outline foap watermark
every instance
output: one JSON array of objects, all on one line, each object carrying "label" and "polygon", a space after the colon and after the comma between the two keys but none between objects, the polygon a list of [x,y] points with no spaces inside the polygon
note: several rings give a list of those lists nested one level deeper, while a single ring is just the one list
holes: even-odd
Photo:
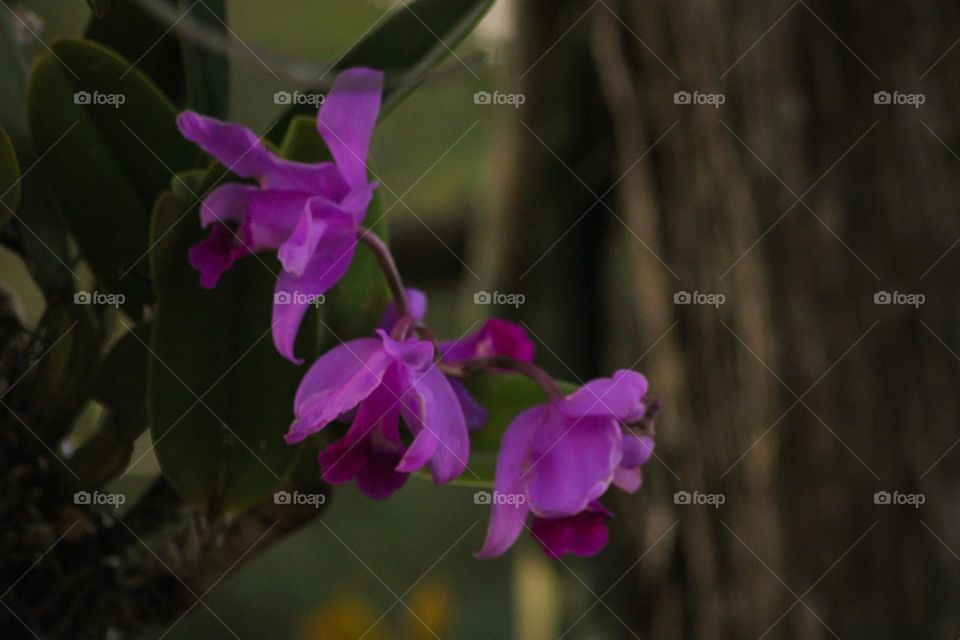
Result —
[{"label": "foap watermark", "polygon": [[906,505],[918,508],[925,503],[926,499],[925,494],[921,493],[902,493],[898,491],[889,492],[887,491],[879,491],[874,494],[874,504],[879,505]]},{"label": "foap watermark", "polygon": [[310,305],[317,307],[325,303],[325,296],[322,294],[309,294],[298,291],[286,292],[288,291],[282,291],[274,293],[274,304],[285,305],[289,304],[306,305]]},{"label": "foap watermark", "polygon": [[925,295],[921,293],[908,293],[896,291],[892,292],[884,291],[879,291],[874,294],[874,304],[881,305],[906,305],[918,308],[925,303]]},{"label": "foap watermark", "polygon": [[474,104],[481,105],[509,105],[518,108],[525,103],[526,99],[525,94],[521,93],[502,93],[498,91],[491,92],[483,91],[478,91],[473,95]]},{"label": "foap watermark", "polygon": [[673,100],[676,105],[707,105],[712,106],[717,109],[725,103],[726,99],[724,93],[703,93],[699,91],[690,92],[681,90],[674,93]]},{"label": "foap watermark", "polygon": [[290,92],[281,90],[274,93],[274,103],[277,105],[308,105],[318,109],[323,105],[325,98],[325,94],[296,91]]},{"label": "foap watermark", "polygon": [[74,103],[78,105],[105,106],[110,106],[117,108],[126,103],[126,96],[121,93],[104,93],[97,91],[90,92],[86,91],[77,91],[73,97]]},{"label": "foap watermark", "polygon": [[484,291],[479,291],[474,294],[474,303],[478,305],[489,305],[494,304],[498,305],[511,306],[517,308],[525,303],[525,295],[518,293],[504,293],[497,291],[492,292]]},{"label": "foap watermark", "polygon": [[674,503],[677,505],[708,505],[718,509],[720,505],[725,504],[726,500],[725,494],[721,493],[704,493],[697,491],[692,492],[684,491],[679,491],[674,494]]},{"label": "foap watermark", "polygon": [[325,504],[326,498],[325,494],[321,493],[305,493],[298,491],[289,492],[282,490],[274,492],[274,504],[279,505],[304,506],[312,506],[316,509]]},{"label": "foap watermark", "polygon": [[79,491],[74,493],[74,504],[78,505],[111,506],[116,510],[126,502],[126,496],[121,493],[104,493],[97,491],[90,492],[86,491]]},{"label": "foap watermark", "polygon": [[716,308],[725,303],[725,295],[721,293],[705,293],[697,291],[692,292],[682,291],[674,292],[674,304],[681,305],[710,305]]},{"label": "foap watermark", "polygon": [[927,101],[924,93],[904,93],[897,91],[890,92],[881,90],[874,93],[874,104],[879,105],[904,105],[911,106],[917,109]]},{"label": "foap watermark", "polygon": [[74,295],[74,304],[83,305],[100,305],[111,306],[118,308],[125,303],[125,295],[120,293],[106,293],[98,291],[77,291]]},{"label": "foap watermark", "polygon": [[526,498],[525,494],[519,493],[503,493],[495,491],[491,492],[487,491],[479,491],[474,493],[473,499],[475,504],[482,505],[522,505],[526,503]]}]

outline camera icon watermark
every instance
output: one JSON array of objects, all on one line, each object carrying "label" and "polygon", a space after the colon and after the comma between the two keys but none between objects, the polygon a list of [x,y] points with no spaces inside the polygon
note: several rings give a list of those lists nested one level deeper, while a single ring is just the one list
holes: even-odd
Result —
[{"label": "camera icon watermark", "polygon": [[874,494],[874,504],[879,505],[904,505],[911,506],[917,509],[927,501],[924,493],[902,493],[898,491],[891,492],[885,491],[879,491]]},{"label": "camera icon watermark", "polygon": [[674,104],[681,105],[707,105],[712,106],[717,109],[726,102],[725,94],[721,93],[704,93],[697,91],[690,92],[682,90],[674,93],[673,98]]},{"label": "camera icon watermark", "polygon": [[725,303],[726,299],[724,294],[720,293],[704,293],[697,291],[692,292],[682,291],[674,292],[673,300],[676,305],[708,305],[716,308]]},{"label": "camera icon watermark", "polygon": [[902,93],[898,91],[890,92],[881,90],[874,93],[873,100],[875,105],[904,105],[911,106],[917,109],[926,102],[925,94],[921,93]]},{"label": "camera icon watermark", "polygon": [[526,298],[524,294],[516,293],[504,293],[497,291],[492,292],[484,291],[479,291],[474,293],[473,300],[476,305],[489,305],[493,304],[507,306],[511,306],[518,308],[525,303]]},{"label": "camera icon watermark", "polygon": [[525,504],[527,499],[525,494],[519,493],[503,493],[495,491],[476,491],[473,496],[474,504],[481,505],[510,505],[517,506]]},{"label": "camera icon watermark", "polygon": [[526,96],[522,93],[502,93],[498,91],[491,92],[483,91],[479,91],[474,94],[473,98],[474,104],[481,105],[509,105],[518,108],[526,102]]},{"label": "camera icon watermark", "polygon": [[892,292],[884,291],[876,291],[873,298],[874,304],[881,305],[902,305],[911,306],[918,308],[925,303],[925,295],[920,293],[907,293],[896,291]]},{"label": "camera icon watermark", "polygon": [[87,491],[79,491],[74,493],[73,500],[75,505],[106,506],[111,506],[116,510],[126,502],[126,496],[121,493],[102,493],[98,491],[89,492]]},{"label": "camera icon watermark", "polygon": [[713,506],[716,510],[727,501],[724,493],[702,493],[698,491],[691,492],[685,491],[679,491],[674,494],[674,504],[679,505],[704,505]]},{"label": "camera icon watermark", "polygon": [[126,96],[121,93],[102,93],[98,91],[89,92],[87,91],[79,91],[74,94],[73,98],[74,104],[92,106],[110,106],[117,108],[126,103]]},{"label": "camera icon watermark", "polygon": [[309,294],[298,291],[279,291],[274,293],[274,304],[281,305],[297,304],[298,305],[310,305],[317,307],[325,303],[325,296],[322,294]]},{"label": "camera icon watermark", "polygon": [[319,109],[323,104],[325,100],[325,95],[320,93],[316,93],[296,91],[290,92],[282,90],[275,92],[273,100],[275,105],[307,105]]},{"label": "camera icon watermark", "polygon": [[74,293],[74,304],[83,305],[99,305],[112,306],[117,309],[125,303],[125,295],[118,293],[105,293],[97,291],[90,292],[81,290]]},{"label": "camera icon watermark", "polygon": [[289,492],[283,490],[279,490],[274,493],[273,500],[275,505],[306,506],[313,506],[316,510],[326,503],[326,496],[322,493],[305,493],[298,491]]}]

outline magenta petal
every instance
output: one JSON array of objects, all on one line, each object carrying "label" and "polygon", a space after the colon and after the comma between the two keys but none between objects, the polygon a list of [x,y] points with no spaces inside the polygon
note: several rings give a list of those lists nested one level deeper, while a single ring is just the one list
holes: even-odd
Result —
[{"label": "magenta petal", "polygon": [[477,430],[485,425],[489,415],[485,408],[472,396],[460,380],[451,378],[449,381],[453,390],[456,395],[465,418],[468,430],[472,431]]},{"label": "magenta petal", "polygon": [[303,361],[296,358],[293,352],[298,329],[309,306],[342,278],[349,268],[357,243],[354,224],[347,214],[338,211],[326,218],[323,233],[317,242],[308,264],[299,276],[283,271],[277,281],[273,311],[273,334],[274,344],[279,353],[287,359],[299,364]]},{"label": "magenta petal", "polygon": [[357,224],[361,223],[365,217],[367,209],[373,198],[374,189],[379,185],[375,182],[365,183],[353,190],[340,201],[340,208],[352,216]]},{"label": "magenta petal", "polygon": [[605,521],[609,516],[609,512],[587,510],[573,516],[555,519],[535,518],[531,526],[531,532],[550,557],[558,558],[567,553],[583,557],[595,556],[606,544],[608,539],[608,532]]},{"label": "magenta petal", "polygon": [[[408,310],[412,319],[418,321],[422,321],[425,317],[427,306],[427,297],[425,293],[420,290],[412,288],[406,288],[405,294]],[[399,319],[399,315],[397,310],[395,301],[391,300],[387,305],[378,326],[388,332],[392,330],[394,326]]]},{"label": "magenta petal", "polygon": [[[448,482],[461,474],[466,467],[469,454],[469,438],[465,419],[458,400],[448,380],[436,367],[431,366],[421,373],[412,371],[412,391],[417,399],[417,414],[420,430],[415,439],[414,446],[420,438],[437,441],[429,458],[434,481],[439,484]],[[425,450],[432,445],[426,443]]]},{"label": "magenta petal", "polygon": [[413,370],[422,370],[432,362],[434,351],[434,347],[431,342],[419,339],[415,336],[411,336],[401,341],[393,339],[383,329],[377,329],[376,332],[383,342],[383,348],[394,358]]},{"label": "magenta petal", "polygon": [[384,73],[366,68],[353,68],[340,73],[318,114],[318,131],[326,143],[341,172],[349,185],[354,189],[366,181],[366,161],[373,130],[379,113]]},{"label": "magenta petal", "polygon": [[[529,464],[529,459],[531,440],[547,418],[550,407],[539,405],[519,414],[508,427],[502,439],[500,452],[497,458],[494,485],[495,492],[504,495],[526,495],[522,478],[525,465]],[[479,558],[491,558],[501,555],[509,549],[523,530],[526,516],[529,511],[528,500],[497,501],[491,508],[491,517],[483,547],[476,555]]]},{"label": "magenta petal", "polygon": [[285,271],[298,276],[302,275],[315,251],[316,247],[328,225],[326,221],[314,214],[313,201],[308,201],[302,211],[299,220],[292,233],[279,248],[277,255]]},{"label": "magenta petal", "polygon": [[382,379],[393,360],[382,350],[380,340],[367,338],[350,341],[332,349],[315,362],[301,382],[296,394],[294,408],[296,417],[286,437],[288,443],[293,444],[320,430],[337,417],[355,407],[381,385]]},{"label": "magenta petal", "polygon": [[233,263],[243,252],[235,247],[236,236],[226,225],[217,225],[207,237],[191,246],[188,251],[188,259],[190,264],[200,272],[200,282],[202,287],[207,289],[214,288],[222,274],[231,267]]},{"label": "magenta petal", "polygon": [[573,515],[585,509],[587,505],[605,492],[621,459],[620,443],[621,437],[619,424],[613,418],[570,418],[551,405],[547,409],[549,414],[533,438],[531,450],[531,462],[526,473],[532,510],[539,516],[554,517]]},{"label": "magenta petal", "polygon": [[329,446],[320,453],[318,459],[321,466],[323,479],[333,484],[342,484],[356,479],[359,489],[372,499],[384,499],[401,487],[408,476],[395,470],[404,448],[398,433],[398,412],[393,395],[381,387],[361,403],[350,429],[342,439]]},{"label": "magenta petal", "polygon": [[337,167],[330,163],[307,164],[288,161],[273,154],[259,137],[246,127],[227,123],[186,110],[177,119],[178,128],[184,137],[194,142],[233,173],[242,177],[260,179],[264,187],[276,189],[301,190],[336,200],[342,199],[349,191]]},{"label": "magenta petal", "polygon": [[249,129],[240,125],[230,124],[189,111],[185,111],[178,116],[177,125],[182,135],[196,144],[235,174],[244,177],[259,177],[269,173],[279,160],[266,147],[260,138]]},{"label": "magenta petal", "polygon": [[634,468],[639,467],[646,463],[652,455],[654,450],[655,444],[652,437],[639,435],[629,430],[623,432],[622,444],[623,458],[620,465],[625,468]]},{"label": "magenta petal", "polygon": [[613,478],[613,484],[624,492],[633,493],[639,489],[642,484],[642,475],[639,468],[625,468],[621,466],[615,470]]},{"label": "magenta petal", "polygon": [[259,190],[250,195],[245,227],[251,249],[255,251],[266,250],[276,250],[286,241],[293,232],[309,200],[317,196],[305,192],[297,191]]},{"label": "magenta petal", "polygon": [[426,465],[437,452],[440,445],[440,439],[437,433],[430,429],[419,428],[418,432],[396,467],[396,471],[409,474],[414,472]]},{"label": "magenta petal", "polygon": [[440,346],[443,359],[450,361],[459,361],[475,358],[497,356],[505,356],[531,363],[534,355],[534,345],[522,326],[505,320],[494,318],[486,321],[478,331],[457,341],[444,342]]},{"label": "magenta petal", "polygon": [[646,378],[641,374],[628,370],[618,370],[612,377],[592,380],[566,398],[560,405],[562,410],[570,416],[612,416],[621,420],[625,420],[634,415],[647,391],[648,385]]},{"label": "magenta petal", "polygon": [[276,158],[274,163],[264,175],[263,182],[265,188],[277,190],[287,190],[308,192],[335,201],[339,201],[348,195],[349,188],[335,165],[329,162],[311,164],[294,162],[280,158]]},{"label": "magenta petal", "polygon": [[252,185],[233,183],[218,187],[205,196],[202,203],[200,214],[201,226],[205,228],[217,222],[232,222],[239,226],[245,221],[250,195],[259,189]]}]

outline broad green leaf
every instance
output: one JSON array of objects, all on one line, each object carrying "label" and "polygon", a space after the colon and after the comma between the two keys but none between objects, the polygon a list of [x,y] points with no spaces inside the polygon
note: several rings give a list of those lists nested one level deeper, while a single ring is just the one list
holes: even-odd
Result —
[{"label": "broad green leaf", "polygon": [[306,163],[313,163],[332,160],[330,154],[325,144],[317,131],[316,115],[297,115],[290,122],[280,146],[282,155],[288,159]]},{"label": "broad green leaf", "polygon": [[0,20],[0,94],[0,125],[7,133],[17,153],[19,164],[27,173],[22,180],[22,200],[17,212],[18,231],[23,247],[25,263],[48,301],[68,300],[72,294],[72,275],[67,265],[69,261],[67,233],[64,225],[58,214],[57,205],[51,195],[46,176],[40,170],[28,171],[38,159],[28,130],[25,106],[26,70],[24,61],[8,20]]},{"label": "broad green leaf", "polygon": [[24,107],[24,96],[26,80],[25,64],[21,55],[20,48],[13,33],[9,20],[0,20],[0,60],[4,60],[0,67],[0,91],[4,99],[0,101],[0,127],[5,129],[17,149],[29,144]]},{"label": "broad green leaf", "polygon": [[517,415],[535,405],[546,402],[546,394],[534,381],[522,375],[509,373],[486,373],[474,375],[466,382],[466,386],[471,395],[488,411],[488,421],[479,429],[471,433],[470,468],[455,482],[475,486],[492,486],[496,461],[501,439],[508,426]]},{"label": "broad green leaf", "polygon": [[93,376],[92,397],[103,406],[116,424],[118,434],[131,443],[146,429],[146,377],[149,354],[147,346],[150,336],[150,323],[133,328],[119,338],[99,364]]},{"label": "broad green leaf", "polygon": [[125,295],[124,310],[139,319],[144,305],[153,302],[147,263],[149,213],[156,198],[167,186],[172,172],[184,170],[194,165],[198,156],[194,146],[180,136],[175,125],[176,112],[157,87],[146,77],[113,52],[89,40],[66,40],[53,44],[52,53],[40,57],[33,69],[28,86],[27,101],[29,119],[37,149],[45,154],[44,167],[48,175],[57,177],[51,182],[70,230],[97,279],[110,291]]},{"label": "broad green leaf", "polygon": [[19,205],[21,193],[19,164],[12,143],[4,130],[0,127],[0,228],[11,218]]},{"label": "broad green leaf", "polygon": [[[190,501],[213,510],[239,512],[268,498],[295,465],[299,448],[287,445],[282,438],[292,419],[293,395],[304,370],[280,358],[273,347],[270,325],[275,279],[280,267],[273,257],[251,255],[237,262],[211,291],[200,288],[198,274],[187,262],[187,248],[206,234],[200,228],[194,198],[182,199],[170,191],[161,195],[155,208],[152,232],[156,246],[151,255],[158,294],[151,338],[152,357],[148,365],[148,417],[155,450],[162,469],[173,486]],[[224,172],[220,166],[210,171],[196,193],[206,193]]]},{"label": "broad green leaf", "polygon": [[48,445],[53,446],[69,433],[77,415],[87,403],[91,382],[90,376],[85,373],[94,370],[100,355],[101,339],[98,323],[91,306],[85,304],[49,305],[40,323],[41,342],[47,349],[38,364],[32,384],[25,386],[22,392],[33,400],[31,414],[23,417]]},{"label": "broad green leaf", "polygon": [[[429,71],[447,56],[472,30],[492,5],[495,0],[416,0],[403,5],[377,28],[362,39],[338,62],[328,75],[331,79],[339,71],[350,67],[364,66],[382,70],[386,73],[383,107],[384,113],[393,108],[424,79]],[[308,103],[291,106],[271,132],[272,139],[279,139],[294,116],[315,111]]]},{"label": "broad green leaf", "polygon": [[[137,0],[112,0],[109,13],[99,18],[94,15],[87,26],[85,37],[103,44],[128,60],[136,61],[136,68],[149,77],[173,103],[181,104],[185,95],[185,84],[181,48],[177,33],[155,16],[146,12]],[[161,0],[162,4],[173,10],[176,6],[176,0]]]},{"label": "broad green leaf", "polygon": [[[371,334],[376,327],[389,298],[389,289],[376,257],[367,245],[359,243],[348,273],[327,294],[324,306],[329,331],[333,333],[333,339],[337,342]],[[386,242],[388,238],[388,225],[383,213],[383,199],[378,189],[368,209],[365,221],[374,233]]]},{"label": "broad green leaf", "polygon": [[146,377],[149,354],[147,347],[150,331],[148,325],[140,325],[123,335],[100,362],[94,374],[91,392],[93,398],[103,406],[103,413],[97,432],[86,441],[69,460],[69,465],[85,485],[92,488],[102,485],[121,472],[129,464],[135,441],[146,428]]},{"label": "broad green leaf", "polygon": [[[225,52],[182,37],[181,44],[186,86],[186,102],[189,107],[199,112],[219,118],[225,117],[228,113],[230,88],[228,59]],[[195,0],[178,0],[181,11],[190,11],[189,15],[201,26],[206,29],[226,33],[226,0],[206,0],[198,4]]]}]

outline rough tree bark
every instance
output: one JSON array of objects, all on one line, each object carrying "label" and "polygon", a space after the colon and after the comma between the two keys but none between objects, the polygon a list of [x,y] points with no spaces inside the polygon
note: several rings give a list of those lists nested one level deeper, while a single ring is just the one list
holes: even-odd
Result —
[{"label": "rough tree bark", "polygon": [[[505,137],[513,142],[501,163],[513,178],[501,210],[518,219],[509,238],[518,261],[499,263],[501,286],[537,281],[528,313],[554,321],[545,343],[579,372],[638,363],[665,404],[659,420],[658,453],[643,493],[617,501],[619,538],[634,537],[635,547],[619,550],[604,580],[612,581],[645,554],[605,599],[642,638],[956,637],[960,616],[951,605],[960,597],[958,514],[949,497],[956,484],[959,348],[956,301],[958,251],[949,251],[960,235],[957,209],[960,133],[955,118],[960,53],[948,50],[960,34],[960,6],[930,0],[880,7],[862,0],[842,2],[634,2],[519,4],[520,68],[528,104]],[[674,505],[674,491],[723,492],[727,502],[720,508]],[[876,491],[925,494],[922,509],[874,504]],[[722,307],[675,305],[675,291],[725,293]],[[922,307],[873,304],[876,291],[924,293]],[[576,223],[594,200],[526,128],[530,127],[594,192],[610,194]],[[675,91],[724,94],[723,106],[674,104]],[[924,94],[923,106],[874,104],[875,91]],[[576,226],[530,274],[520,278],[530,263],[575,222]],[[545,283],[562,280],[571,297],[552,301]]]}]

